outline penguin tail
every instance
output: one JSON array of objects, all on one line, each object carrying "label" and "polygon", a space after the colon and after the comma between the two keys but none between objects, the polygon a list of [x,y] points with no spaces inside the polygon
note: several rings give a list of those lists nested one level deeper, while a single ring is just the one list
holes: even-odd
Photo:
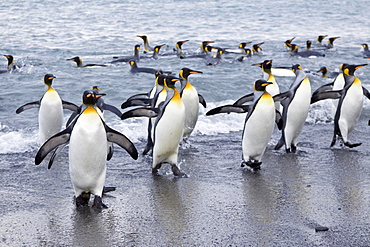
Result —
[{"label": "penguin tail", "polygon": [[276,145],[274,149],[274,150],[278,150],[285,144],[284,137],[282,136],[279,141]]}]

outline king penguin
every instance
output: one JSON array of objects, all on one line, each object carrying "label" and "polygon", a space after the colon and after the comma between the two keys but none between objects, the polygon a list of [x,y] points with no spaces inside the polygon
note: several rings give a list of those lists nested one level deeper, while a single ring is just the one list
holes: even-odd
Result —
[{"label": "king penguin", "polygon": [[93,207],[99,209],[107,207],[102,202],[102,196],[106,174],[106,162],[108,154],[107,147],[107,141],[115,143],[126,150],[134,160],[138,157],[136,148],[128,138],[122,134],[108,127],[102,119],[100,114],[96,108],[97,99],[104,94],[97,94],[92,90],[86,90],[83,94],[83,103],[86,107],[80,115],[64,130],[51,137],[41,146],[36,155],[35,160],[36,165],[41,163],[48,153],[62,145],[69,143],[69,170],[71,179],[75,193],[75,201],[77,207],[83,207],[88,205],[91,194],[95,195],[94,200]]},{"label": "king penguin", "polygon": [[162,164],[167,163],[171,165],[172,171],[175,176],[186,177],[186,174],[180,171],[178,164],[178,155],[179,145],[182,140],[185,120],[185,106],[181,98],[180,93],[175,86],[176,81],[181,79],[169,75],[164,79],[164,84],[167,94],[165,101],[159,105],[159,113],[154,126],[154,141],[153,154],[152,173],[157,174]]},{"label": "king penguin", "polygon": [[[266,86],[266,91],[272,96],[274,96],[280,93],[279,86],[276,82],[276,80],[273,74],[272,73],[272,60],[265,60],[264,62],[256,64],[251,64],[254,66],[260,66],[264,74],[264,80],[266,80],[269,82],[271,82],[272,83]],[[277,102],[275,104],[277,110],[280,111],[280,104],[281,103]]]},{"label": "king penguin", "polygon": [[57,77],[51,74],[46,74],[44,77],[44,83],[47,87],[47,90],[39,101],[31,102],[21,106],[16,111],[17,114],[29,109],[34,108],[39,108],[38,118],[39,126],[39,140],[42,145],[45,141],[49,138],[60,131],[62,127],[64,114],[63,113],[63,109],[68,109],[72,111],[77,112],[78,110],[78,106],[72,103],[65,101],[61,99],[58,93],[52,86],[53,79]]},{"label": "king penguin", "polygon": [[267,91],[267,87],[273,83],[263,80],[257,80],[254,84],[254,99],[252,105],[228,105],[215,108],[206,113],[207,116],[222,113],[227,113],[234,112],[241,113],[248,112],[245,121],[243,132],[242,144],[243,156],[242,167],[247,166],[254,170],[259,170],[262,163],[261,160],[274,129],[275,117],[275,106],[273,98]]},{"label": "king penguin", "polygon": [[352,132],[360,117],[362,111],[363,105],[363,97],[364,95],[369,98],[369,93],[367,89],[363,88],[360,80],[354,74],[357,69],[367,65],[368,64],[362,64],[360,65],[346,65],[342,66],[345,83],[344,88],[340,90],[327,91],[314,95],[311,100],[311,103],[314,103],[320,100],[329,99],[339,99],[334,119],[334,135],[331,143],[331,147],[335,145],[337,139],[343,142],[344,145],[351,148],[361,145],[361,143],[352,143],[348,141],[348,135]]},{"label": "king penguin", "polygon": [[186,141],[193,131],[197,122],[199,113],[199,102],[206,108],[206,103],[203,96],[199,95],[196,88],[189,82],[188,78],[191,74],[202,73],[204,72],[194,70],[187,68],[182,68],[179,73],[179,77],[181,78],[181,85],[180,94],[183,102],[185,106],[185,123],[183,136],[183,140]]},{"label": "king penguin", "polygon": [[288,91],[274,96],[274,101],[280,101],[283,107],[282,118],[282,134],[281,138],[275,147],[275,151],[279,149],[284,145],[287,153],[296,152],[296,147],[298,139],[308,114],[309,109],[310,105],[311,95],[311,87],[310,82],[308,78],[300,65],[298,63],[291,68],[296,75],[295,79]]}]

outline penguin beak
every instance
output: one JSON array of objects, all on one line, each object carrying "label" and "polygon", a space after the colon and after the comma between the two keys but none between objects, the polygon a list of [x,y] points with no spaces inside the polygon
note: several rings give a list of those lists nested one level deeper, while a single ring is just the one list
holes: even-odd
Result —
[{"label": "penguin beak", "polygon": [[193,70],[189,72],[191,73],[190,74],[200,73],[204,73],[201,71],[197,71]]},{"label": "penguin beak", "polygon": [[369,64],[360,64],[362,65],[357,65],[355,68],[356,70]]},{"label": "penguin beak", "polygon": [[261,85],[263,86],[267,86],[273,84],[272,82],[266,81],[266,82]]},{"label": "penguin beak", "polygon": [[255,66],[262,67],[262,64],[264,63],[258,63],[256,64],[252,64],[252,66]]},{"label": "penguin beak", "polygon": [[101,97],[107,95],[104,93],[98,93],[100,94],[96,94],[96,97],[97,99]]}]

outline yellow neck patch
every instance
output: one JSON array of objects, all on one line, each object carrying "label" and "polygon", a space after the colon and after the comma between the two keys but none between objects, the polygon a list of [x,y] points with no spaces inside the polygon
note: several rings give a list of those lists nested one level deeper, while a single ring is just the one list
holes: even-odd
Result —
[{"label": "yellow neck patch", "polygon": [[92,114],[92,113],[96,114],[97,113],[96,109],[92,106],[88,106],[84,111],[83,114]]}]

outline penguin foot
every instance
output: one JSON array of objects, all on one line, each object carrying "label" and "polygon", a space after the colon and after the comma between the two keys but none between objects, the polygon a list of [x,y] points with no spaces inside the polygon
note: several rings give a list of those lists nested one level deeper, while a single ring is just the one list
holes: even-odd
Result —
[{"label": "penguin foot", "polygon": [[152,174],[155,175],[159,175],[158,172],[159,169],[161,168],[162,164],[160,164],[156,165],[153,169],[152,167]]},{"label": "penguin foot", "polygon": [[351,143],[347,141],[348,142],[344,142],[344,145],[350,148],[353,148],[361,145],[363,143]]},{"label": "penguin foot", "polygon": [[95,196],[94,201],[92,207],[97,210],[100,210],[104,208],[109,208],[102,202],[102,198],[99,196]]},{"label": "penguin foot", "polygon": [[187,174],[184,173],[180,171],[180,170],[177,165],[173,164],[171,164],[172,171],[174,175],[174,176],[187,178],[188,177]]},{"label": "penguin foot", "polygon": [[75,197],[75,202],[77,207],[79,208],[83,207],[88,206],[89,201],[90,197],[90,192],[82,192],[76,199]]},{"label": "penguin foot", "polygon": [[261,168],[262,162],[254,161],[250,160],[246,161],[243,160],[241,164],[241,167],[244,167],[245,165],[253,169],[254,170],[260,170]]}]

